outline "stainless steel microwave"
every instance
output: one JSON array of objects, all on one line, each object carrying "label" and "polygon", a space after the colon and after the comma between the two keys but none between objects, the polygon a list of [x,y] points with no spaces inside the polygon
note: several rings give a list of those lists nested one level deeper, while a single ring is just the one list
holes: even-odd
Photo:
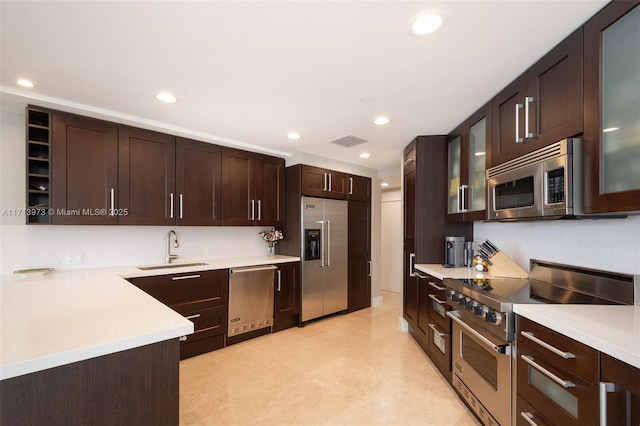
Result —
[{"label": "stainless steel microwave", "polygon": [[552,219],[582,215],[582,140],[578,138],[568,138],[494,167],[487,170],[487,219],[500,221],[517,220]]}]

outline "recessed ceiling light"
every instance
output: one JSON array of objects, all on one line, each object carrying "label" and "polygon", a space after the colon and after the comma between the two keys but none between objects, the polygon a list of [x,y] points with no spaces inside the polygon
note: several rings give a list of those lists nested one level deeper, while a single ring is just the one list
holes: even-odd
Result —
[{"label": "recessed ceiling light", "polygon": [[384,116],[380,116],[375,119],[374,122],[377,125],[384,125],[388,124],[391,120],[388,117]]},{"label": "recessed ceiling light", "polygon": [[389,185],[390,184],[386,182],[382,182],[381,185],[381,187],[388,187]]},{"label": "recessed ceiling light", "polygon": [[443,25],[444,19],[441,12],[433,10],[427,10],[415,16],[410,22],[408,30],[411,35],[418,37],[429,35],[437,31]]},{"label": "recessed ceiling light", "polygon": [[29,88],[33,88],[34,86],[34,85],[30,80],[24,79],[20,79],[16,82],[21,86]]},{"label": "recessed ceiling light", "polygon": [[360,158],[361,158],[365,159],[370,157],[370,154],[365,152],[364,152],[360,154]]},{"label": "recessed ceiling light", "polygon": [[291,132],[287,134],[288,139],[295,140],[297,140],[301,138],[301,135],[299,133],[295,132]]},{"label": "recessed ceiling light", "polygon": [[481,151],[477,152],[475,152],[475,156],[482,156],[486,155],[486,153]]},{"label": "recessed ceiling light", "polygon": [[156,93],[155,98],[158,100],[162,102],[169,103],[175,103],[177,99],[171,94],[167,92],[161,92],[157,94]]},{"label": "recessed ceiling light", "polygon": [[611,128],[607,128],[603,129],[603,133],[613,132],[619,130],[619,128],[617,127],[609,127]]}]

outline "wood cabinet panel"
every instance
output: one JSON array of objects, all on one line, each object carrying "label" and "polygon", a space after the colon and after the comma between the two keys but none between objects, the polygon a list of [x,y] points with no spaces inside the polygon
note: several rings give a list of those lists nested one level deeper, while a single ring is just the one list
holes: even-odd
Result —
[{"label": "wood cabinet panel", "polygon": [[295,326],[299,323],[300,301],[301,282],[300,279],[300,262],[277,264],[279,277],[276,283],[274,291],[274,323],[272,328],[274,332]]},{"label": "wood cabinet panel", "polygon": [[128,214],[119,217],[119,223],[129,225],[174,225],[176,220],[175,201],[175,137],[168,135],[140,129],[119,126],[119,148],[118,177],[119,181],[118,204],[118,209],[127,209]]},{"label": "wood cabinet panel", "polygon": [[369,274],[370,264],[370,257],[366,255],[364,256],[357,256],[349,257],[348,272],[348,305],[347,312],[351,312],[367,308],[371,306],[371,279]]},{"label": "wood cabinet panel", "polygon": [[324,198],[347,199],[349,182],[348,178],[349,176],[345,173],[310,166],[302,165],[302,175],[301,186],[302,195],[319,197]]},{"label": "wood cabinet panel", "polygon": [[220,146],[186,139],[178,138],[176,145],[176,194],[177,225],[220,225],[220,215],[221,169]]},{"label": "wood cabinet panel", "polygon": [[351,175],[348,179],[348,200],[367,201],[371,201],[371,179],[364,177]]},{"label": "wood cabinet panel", "polygon": [[254,158],[252,154],[245,151],[222,147],[222,224],[226,226],[240,226],[253,225],[255,221],[252,215],[252,202],[254,195],[255,180],[254,173]]},{"label": "wood cabinet panel", "polygon": [[284,222],[284,203],[285,191],[284,160],[280,158],[261,155],[257,154],[255,158],[255,197],[257,205],[257,211],[255,224],[267,226],[281,226]]},{"label": "wood cabinet panel", "polygon": [[[52,218],[52,224],[85,224],[108,225],[118,223],[118,217],[111,210],[117,208],[116,197],[118,190],[118,127],[114,124],[92,119],[55,112],[52,116],[53,126],[52,186],[52,208],[57,211],[61,210],[75,212],[79,214],[55,214]],[[104,214],[98,213],[102,209]]]},{"label": "wood cabinet panel", "polygon": [[524,117],[524,112],[522,108],[516,110],[516,106],[520,104],[524,101],[527,85],[526,74],[524,74],[510,84],[495,96],[491,102],[492,106],[492,123],[493,131],[490,160],[492,165],[497,165],[526,153],[527,149],[524,141],[518,142],[516,140],[523,139],[524,129],[519,123],[518,136],[516,139],[516,122],[523,123]]},{"label": "wood cabinet panel", "polygon": [[[403,226],[404,238],[413,238],[415,237],[416,193],[416,164],[414,160],[413,162],[405,163],[403,177],[404,186],[403,184],[404,217]],[[413,146],[412,150],[416,150]]]},{"label": "wood cabinet panel", "polygon": [[607,394],[606,403],[607,425],[632,426],[640,425],[640,370],[630,365],[602,353],[601,356],[601,381],[613,384],[613,392]]},{"label": "wood cabinet panel", "polygon": [[177,339],[165,341],[69,364],[9,379],[3,380],[0,396],[0,424],[7,425],[51,426],[122,425],[143,426],[148,425],[179,426],[179,347]]},{"label": "wood cabinet panel", "polygon": [[371,207],[369,201],[360,201],[350,200],[348,203],[348,311],[350,312],[366,308],[371,306],[371,282],[370,271],[371,249]]}]

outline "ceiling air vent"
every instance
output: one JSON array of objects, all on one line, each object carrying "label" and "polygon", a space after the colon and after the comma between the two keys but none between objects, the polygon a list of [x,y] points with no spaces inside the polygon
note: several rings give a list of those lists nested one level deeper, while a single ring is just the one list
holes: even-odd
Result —
[{"label": "ceiling air vent", "polygon": [[348,148],[364,143],[368,142],[369,141],[350,135],[350,136],[346,136],[336,140],[329,142],[346,148]]}]

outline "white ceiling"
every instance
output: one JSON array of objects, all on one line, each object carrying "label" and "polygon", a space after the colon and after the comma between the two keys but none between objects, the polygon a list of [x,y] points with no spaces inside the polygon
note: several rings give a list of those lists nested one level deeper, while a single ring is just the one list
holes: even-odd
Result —
[{"label": "white ceiling", "polygon": [[[29,103],[55,105],[68,111],[85,110],[120,121],[133,120],[150,126],[180,131],[200,139],[282,154],[309,153],[378,170],[398,166],[401,149],[419,134],[446,134],[597,11],[607,1],[337,1],[63,2],[1,1],[1,92],[21,96]],[[411,17],[426,9],[438,9],[445,13],[445,27],[433,36],[417,39],[406,32]],[[328,143],[349,134],[370,141],[351,149]],[[160,104],[153,95],[166,89],[178,97],[176,104]],[[20,77],[32,79],[37,87],[21,90],[15,82]],[[384,113],[393,120],[385,127],[374,126],[373,118]],[[295,130],[303,135],[297,143],[286,139],[287,133]],[[363,150],[372,154],[368,160],[358,158]],[[370,97],[372,102],[361,102],[362,97]]]}]

